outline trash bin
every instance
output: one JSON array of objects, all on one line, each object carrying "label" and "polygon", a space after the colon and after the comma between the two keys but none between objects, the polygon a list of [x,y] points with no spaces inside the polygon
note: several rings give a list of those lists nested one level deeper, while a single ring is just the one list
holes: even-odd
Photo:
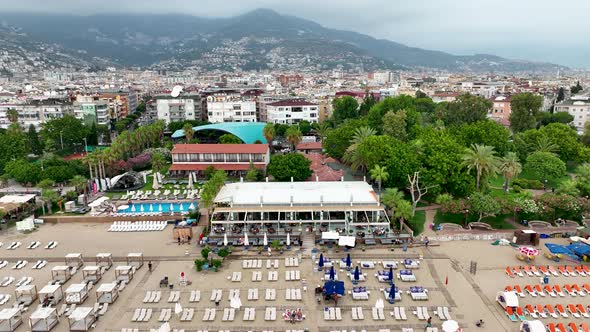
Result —
[{"label": "trash bin", "polygon": [[407,244],[405,243],[404,242],[403,246],[402,250],[403,248],[403,252],[406,252],[407,250]]},{"label": "trash bin", "polygon": [[549,276],[544,276],[543,278],[543,282],[544,284],[548,284],[549,282]]}]

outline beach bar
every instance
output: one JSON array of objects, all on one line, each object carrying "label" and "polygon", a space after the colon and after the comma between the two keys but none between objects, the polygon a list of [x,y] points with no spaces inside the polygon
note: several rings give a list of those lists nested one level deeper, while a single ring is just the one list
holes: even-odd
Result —
[{"label": "beach bar", "polygon": [[93,307],[76,307],[72,313],[68,317],[69,327],[70,331],[89,331],[94,323],[97,319],[96,315],[93,311]]}]

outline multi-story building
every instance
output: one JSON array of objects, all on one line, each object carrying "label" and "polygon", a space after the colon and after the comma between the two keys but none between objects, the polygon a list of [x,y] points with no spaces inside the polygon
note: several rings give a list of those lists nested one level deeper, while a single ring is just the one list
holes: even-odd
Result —
[{"label": "multi-story building", "polygon": [[510,95],[500,95],[492,98],[489,100],[493,103],[491,108],[488,112],[488,117],[493,120],[503,125],[508,126],[510,123],[509,119],[511,112]]},{"label": "multi-story building", "polygon": [[257,105],[255,96],[243,96],[239,94],[215,94],[207,97],[207,118],[210,123],[233,122],[257,122]]},{"label": "multi-story building", "polygon": [[303,121],[307,121],[311,123],[319,123],[319,115],[318,104],[302,100],[286,100],[267,104],[267,122],[271,123],[290,124],[294,124]]},{"label": "multi-story building", "polygon": [[590,96],[574,96],[572,98],[555,105],[554,112],[567,112],[575,118],[572,123],[575,127],[579,134],[583,134],[585,124],[590,117]]},{"label": "multi-story building", "polygon": [[186,92],[181,92],[177,98],[169,94],[162,94],[155,96],[157,115],[157,120],[164,120],[167,125],[171,122],[191,120],[202,120],[202,112],[201,97],[198,93]]},{"label": "multi-story building", "polygon": [[258,169],[265,170],[270,160],[270,152],[268,144],[175,144],[171,153],[172,153],[172,165],[169,170],[170,174],[174,176],[186,176],[190,173],[195,172],[202,175],[203,171],[210,167],[228,172],[235,175],[245,175],[249,168],[251,163]]},{"label": "multi-story building", "polygon": [[106,100],[102,99],[95,95],[91,96],[83,95],[78,95],[74,104],[74,116],[83,121],[87,125],[91,125],[94,123],[98,125],[111,125],[111,117],[108,106],[108,102]]},{"label": "multi-story building", "polygon": [[30,100],[23,104],[6,104],[0,105],[0,128],[6,129],[11,124],[8,117],[8,110],[15,109],[18,114],[18,123],[23,129],[27,129],[32,124],[38,131],[43,123],[55,118],[60,118],[66,115],[73,115],[73,105],[68,99],[61,99],[51,98],[49,99]]},{"label": "multi-story building", "polygon": [[121,119],[132,113],[136,110],[138,103],[138,97],[136,92],[131,89],[126,90],[103,90],[98,93],[99,98],[104,99],[107,101],[111,115],[111,118],[116,119]]}]

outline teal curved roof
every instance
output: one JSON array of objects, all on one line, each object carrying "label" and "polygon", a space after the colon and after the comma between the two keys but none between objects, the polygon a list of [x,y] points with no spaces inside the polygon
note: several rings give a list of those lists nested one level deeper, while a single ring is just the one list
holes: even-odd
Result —
[{"label": "teal curved roof", "polygon": [[[263,134],[263,129],[267,123],[251,122],[228,122],[226,123],[218,123],[193,127],[194,132],[205,130],[217,130],[232,134],[241,139],[245,144],[254,144],[258,140],[262,142],[267,142]],[[171,137],[174,138],[180,138],[185,136],[184,131],[181,129],[174,132]]]}]

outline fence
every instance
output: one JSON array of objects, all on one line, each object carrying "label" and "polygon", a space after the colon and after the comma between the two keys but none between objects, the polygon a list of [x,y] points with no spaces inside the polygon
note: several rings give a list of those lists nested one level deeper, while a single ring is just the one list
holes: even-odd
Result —
[{"label": "fence", "polygon": [[475,234],[467,233],[463,233],[461,234],[457,234],[439,235],[434,237],[430,237],[431,241],[432,240],[443,242],[450,241],[460,241],[477,240],[492,241],[502,239],[506,239],[511,240],[515,233],[482,233]]}]

